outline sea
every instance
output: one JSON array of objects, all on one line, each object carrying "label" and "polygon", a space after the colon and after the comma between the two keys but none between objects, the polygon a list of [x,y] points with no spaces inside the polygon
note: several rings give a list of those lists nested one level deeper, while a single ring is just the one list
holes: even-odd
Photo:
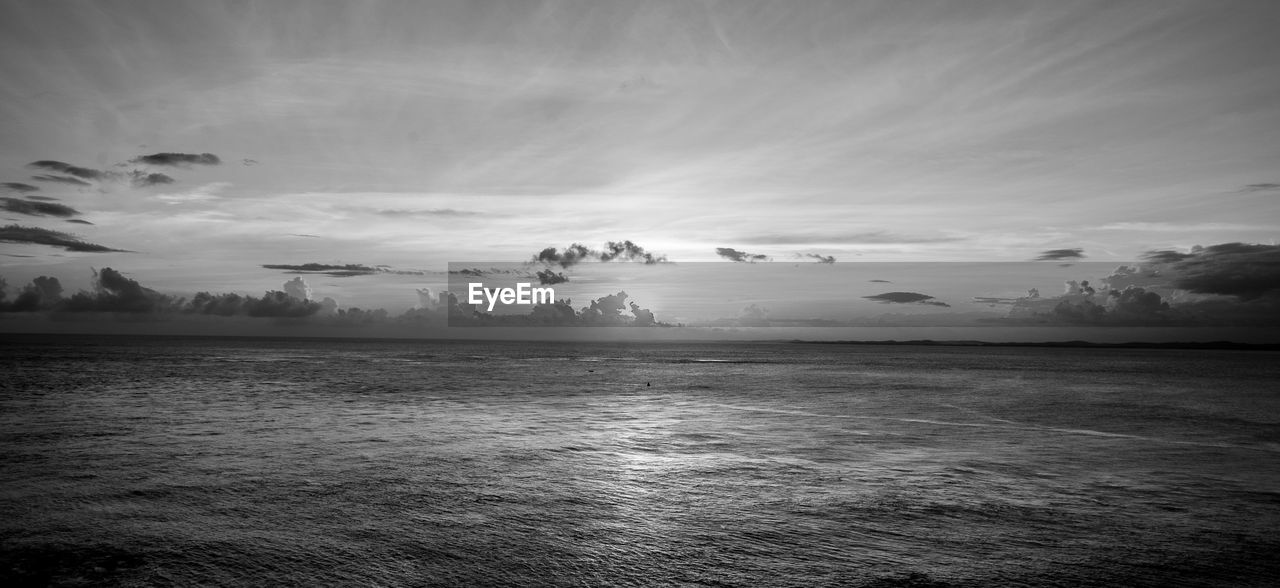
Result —
[{"label": "sea", "polygon": [[1276,586],[1280,570],[1280,354],[1269,351],[844,345],[789,342],[608,343],[12,336],[0,343],[0,584],[7,586],[852,586],[879,587],[1028,586]]}]

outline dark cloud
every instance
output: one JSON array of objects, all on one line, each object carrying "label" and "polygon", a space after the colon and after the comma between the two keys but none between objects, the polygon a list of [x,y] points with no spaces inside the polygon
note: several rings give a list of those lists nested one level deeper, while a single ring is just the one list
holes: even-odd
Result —
[{"label": "dark cloud", "polygon": [[554,247],[545,248],[533,257],[533,262],[551,265],[558,265],[563,268],[567,268],[579,263],[592,260],[604,262],[620,261],[641,262],[648,264],[666,263],[669,259],[664,255],[658,255],[647,251],[642,247],[629,240],[607,242],[602,250],[594,250],[580,243],[574,243],[562,251]]},{"label": "dark cloud", "polygon": [[347,264],[343,265],[315,263],[306,263],[304,264],[265,264],[260,267],[268,269],[281,270],[291,273],[322,274],[332,277],[348,277],[374,274],[379,273],[379,268],[358,264]]},{"label": "dark cloud", "polygon": [[174,178],[161,173],[147,173],[136,170],[132,170],[129,174],[130,183],[136,187],[142,187],[165,184],[170,184],[175,182]]},{"label": "dark cloud", "polygon": [[1120,290],[1109,290],[1109,296],[1115,299],[1109,313],[1119,320],[1130,321],[1156,321],[1168,318],[1170,306],[1158,293],[1147,291],[1142,287],[1131,286]]},{"label": "dark cloud", "polygon": [[[1070,293],[1038,303],[1042,305],[1053,304],[1051,312],[1034,314],[1040,318],[1046,318],[1055,322],[1102,325],[1144,325],[1167,324],[1172,321],[1187,322],[1185,313],[1177,313],[1158,293],[1136,286],[1129,286],[1123,289],[1107,291],[1106,299],[1100,301],[1095,298],[1092,290]],[[1014,307],[1024,304],[1019,300]]]},{"label": "dark cloud", "polygon": [[1256,184],[1249,184],[1240,189],[1239,192],[1247,193],[1263,191],[1280,190],[1280,183],[1260,183]]},{"label": "dark cloud", "polygon": [[568,282],[569,278],[562,273],[555,272],[550,269],[539,271],[535,273],[541,285],[551,285]]},{"label": "dark cloud", "polygon": [[110,174],[106,172],[72,165],[67,163],[54,160],[41,160],[27,164],[31,167],[48,170],[69,175],[86,180],[100,180],[109,178]]},{"label": "dark cloud", "polygon": [[88,225],[92,225],[95,224],[87,220],[79,219],[69,219],[65,222],[72,223]]},{"label": "dark cloud", "polygon": [[249,296],[245,305],[246,313],[252,317],[266,317],[297,318],[309,316],[315,314],[321,307],[320,303],[308,300],[301,300],[281,291],[267,291],[260,300]]},{"label": "dark cloud", "polygon": [[0,183],[0,187],[2,187],[7,191],[23,193],[37,191],[40,189],[36,186],[18,182],[6,182]]},{"label": "dark cloud", "polygon": [[1081,248],[1074,248],[1070,249],[1063,249],[1049,250],[1042,252],[1039,256],[1035,258],[1035,261],[1044,261],[1070,259],[1080,259],[1085,257]]},{"label": "dark cloud", "polygon": [[923,304],[944,307],[951,307],[947,303],[935,300],[933,296],[920,293],[910,292],[889,292],[870,296],[864,296],[863,298],[874,301],[884,303],[911,304]]},{"label": "dark cloud", "polygon": [[603,251],[599,252],[598,256],[601,262],[609,262],[614,260],[641,261],[646,264],[654,264],[668,261],[666,256],[656,256],[629,240],[618,242],[608,241]]},{"label": "dark cloud", "polygon": [[169,153],[165,152],[139,156],[129,161],[131,163],[153,165],[183,166],[195,164],[204,165],[218,165],[222,162],[219,157],[210,153],[195,154],[183,153]]},{"label": "dark cloud", "polygon": [[246,306],[250,297],[243,296],[234,293],[214,294],[207,292],[199,292],[191,299],[183,309],[184,313],[195,314],[224,316],[247,315]]},{"label": "dark cloud", "polygon": [[753,254],[731,248],[722,248],[716,248],[717,255],[735,262],[742,262],[753,263],[759,261],[764,261],[769,259],[768,255],[760,254]]},{"label": "dark cloud", "polygon": [[82,186],[91,186],[90,183],[78,178],[67,176],[43,175],[36,175],[31,178],[38,181],[68,184]]},{"label": "dark cloud", "polygon": [[112,268],[107,267],[94,272],[94,292],[80,292],[67,299],[64,304],[60,305],[59,310],[70,312],[102,312],[153,313],[171,308],[176,302],[173,298],[144,287],[136,281],[126,277]]},{"label": "dark cloud", "polygon": [[888,280],[878,279],[870,279],[872,280],[868,280],[868,282],[877,283],[892,283],[892,282]]},{"label": "dark cloud", "polygon": [[1174,287],[1196,293],[1234,296],[1245,301],[1253,300],[1268,296],[1280,296],[1280,245],[1270,245],[1235,243],[1227,243],[1206,247],[1196,247],[1189,253],[1180,253],[1172,251],[1153,251],[1146,254],[1145,259],[1156,264],[1168,264],[1160,269],[1171,278]]},{"label": "dark cloud", "polygon": [[65,218],[80,215],[79,211],[65,205],[52,202],[19,199],[10,197],[1,197],[0,203],[5,211],[32,216],[51,216]]},{"label": "dark cloud", "polygon": [[0,278],[0,312],[32,312],[53,309],[62,299],[63,288],[57,278],[45,276],[41,276],[36,278],[21,291],[13,302],[6,302],[7,294],[4,290],[5,284]]},{"label": "dark cloud", "polygon": [[81,252],[127,252],[126,250],[114,249],[101,245],[85,242],[70,234],[36,227],[26,227],[12,224],[0,227],[0,242],[40,244],[63,248],[68,251]]},{"label": "dark cloud", "polygon": [[598,257],[598,255],[584,245],[578,243],[574,243],[568,247],[562,252],[554,247],[549,247],[544,249],[534,256],[534,261],[549,264],[558,264],[563,268],[567,268],[583,261]]},{"label": "dark cloud", "polygon": [[805,257],[816,259],[818,263],[829,264],[833,264],[836,262],[836,258],[833,256],[823,256],[819,254],[810,253],[805,255]]},{"label": "dark cloud", "polygon": [[267,269],[279,269],[292,274],[322,274],[327,275],[331,278],[351,278],[357,275],[387,274],[400,275],[427,275],[420,270],[404,269],[394,269],[388,265],[382,265],[346,264],[342,265],[334,264],[267,264],[262,266]]},{"label": "dark cloud", "polygon": [[182,313],[223,316],[246,316],[262,318],[298,318],[312,316],[322,308],[322,303],[298,298],[283,291],[267,291],[261,298],[240,295],[235,293],[213,294],[206,292],[197,293],[182,309]]},{"label": "dark cloud", "polygon": [[24,197],[27,200],[37,201],[52,202],[57,201],[60,199],[52,197],[28,195]]},{"label": "dark cloud", "polygon": [[641,308],[635,301],[628,303],[629,307],[635,318],[632,324],[640,327],[655,326],[658,324],[655,316],[653,312],[647,309]]},{"label": "dark cloud", "polygon": [[373,266],[358,264],[340,264],[307,263],[303,264],[265,264],[260,267],[268,269],[282,270],[288,273],[311,274],[320,274],[332,277],[349,277],[379,274],[408,275],[426,275],[426,272],[413,270],[397,270],[385,265]]}]

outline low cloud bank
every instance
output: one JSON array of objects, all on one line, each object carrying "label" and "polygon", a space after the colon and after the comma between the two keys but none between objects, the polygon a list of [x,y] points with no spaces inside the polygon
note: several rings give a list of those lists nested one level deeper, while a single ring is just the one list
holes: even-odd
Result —
[{"label": "low cloud bank", "polygon": [[448,308],[450,326],[623,326],[646,327],[672,326],[658,321],[652,311],[642,307],[634,301],[628,302],[629,295],[623,290],[591,301],[588,305],[575,310],[570,299],[561,299],[554,302],[534,305],[528,314],[514,315],[489,314],[465,304],[459,304],[455,297],[449,295]]},{"label": "low cloud bank", "polygon": [[[63,288],[57,278],[45,276],[38,277],[20,291],[12,301],[8,300],[8,290],[0,279],[0,312],[101,313],[117,313],[154,316],[188,314],[228,316],[241,315],[253,317],[305,317],[315,314],[321,307],[320,303],[297,297],[296,284],[292,292],[280,291],[268,291],[261,297],[201,292],[189,300],[164,294],[143,286],[138,282],[109,267],[93,271],[92,291],[80,291],[68,297],[62,297]],[[302,283],[303,292],[310,293]]]},{"label": "low cloud bank", "polygon": [[1024,297],[1014,299],[978,298],[978,302],[1012,305],[1007,319],[1014,322],[1144,326],[1175,325],[1198,326],[1249,326],[1280,325],[1280,245],[1226,243],[1207,247],[1197,246],[1188,251],[1163,250],[1151,251],[1143,255],[1144,265],[1118,267],[1096,287],[1085,281],[1068,281],[1061,295],[1043,298],[1033,289]]}]

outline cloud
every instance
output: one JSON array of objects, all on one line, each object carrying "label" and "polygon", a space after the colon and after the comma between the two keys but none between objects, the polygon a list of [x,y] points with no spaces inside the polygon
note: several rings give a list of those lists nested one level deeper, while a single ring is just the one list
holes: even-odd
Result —
[{"label": "cloud", "polygon": [[629,240],[620,242],[609,241],[603,250],[598,255],[601,262],[609,262],[614,260],[637,261],[643,261],[646,265],[667,262],[666,256],[656,256]]},{"label": "cloud", "polygon": [[87,220],[79,219],[69,219],[65,222],[72,223],[88,225],[92,225],[95,224]]},{"label": "cloud", "polygon": [[52,216],[64,218],[79,215],[79,211],[65,205],[51,202],[27,200],[3,196],[0,200],[5,211],[32,216]]},{"label": "cloud", "polygon": [[0,242],[41,244],[56,247],[75,252],[129,252],[121,249],[115,249],[100,245],[83,241],[72,235],[57,231],[35,227],[26,227],[12,224],[0,227]]},{"label": "cloud", "polygon": [[336,264],[307,263],[303,264],[264,264],[260,266],[267,269],[282,270],[292,273],[324,274],[333,277],[347,277],[374,274],[379,272],[378,268],[359,264],[348,264],[340,265]]},{"label": "cloud", "polygon": [[574,243],[561,252],[556,247],[549,247],[544,249],[534,256],[534,261],[549,264],[558,264],[563,268],[567,268],[578,263],[599,256],[584,245],[578,243]]},{"label": "cloud", "polygon": [[80,292],[67,299],[58,309],[70,312],[107,312],[152,313],[171,308],[176,303],[173,298],[144,287],[136,281],[128,278],[108,266],[99,271],[94,271],[93,292]]},{"label": "cloud", "polygon": [[1280,183],[1258,183],[1256,184],[1249,184],[1240,189],[1239,192],[1245,193],[1249,193],[1263,191],[1280,190]]},{"label": "cloud", "polygon": [[753,254],[731,248],[722,248],[716,248],[717,255],[736,262],[742,262],[753,263],[759,261],[764,261],[769,259],[768,255],[760,254]]},{"label": "cloud", "polygon": [[541,285],[551,285],[568,282],[569,278],[562,273],[553,272],[551,269],[541,270],[535,273]]},{"label": "cloud", "polygon": [[870,279],[872,280],[868,280],[868,282],[875,283],[892,283],[891,281],[882,279]]},{"label": "cloud", "polygon": [[[1280,324],[1280,245],[1226,243],[1207,247],[1196,246],[1187,252],[1169,250],[1149,251],[1143,256],[1144,266],[1121,266],[1101,280],[1101,290],[1096,290],[1085,282],[1068,281],[1063,295],[1043,298],[1033,288],[1026,297],[1013,299],[1008,318],[1016,322],[1065,323],[1104,325],[1167,325],[1256,326]],[[1003,299],[985,298],[978,301],[1005,303]]]},{"label": "cloud", "polygon": [[65,174],[86,180],[100,180],[110,178],[109,172],[76,166],[67,163],[54,160],[40,160],[27,164],[31,167],[53,171]]},{"label": "cloud", "polygon": [[130,183],[136,187],[142,187],[175,183],[174,178],[161,173],[147,173],[136,170],[132,170],[129,174]]},{"label": "cloud", "polygon": [[34,175],[32,179],[45,182],[68,184],[82,186],[91,186],[92,184],[76,177],[48,175]]},{"label": "cloud", "polygon": [[379,274],[408,275],[426,275],[426,272],[414,270],[397,270],[384,265],[374,266],[359,264],[340,264],[307,263],[303,264],[265,264],[260,267],[268,269],[284,270],[289,273],[316,274],[321,274],[333,277],[349,277]]},{"label": "cloud", "polygon": [[306,301],[310,300],[312,296],[312,292],[308,284],[300,277],[296,277],[283,284],[283,291],[290,297],[298,301]]},{"label": "cloud", "polygon": [[[145,187],[175,183],[175,178],[163,173],[150,172],[138,169],[133,169],[126,172],[97,170],[78,166],[55,160],[40,160],[28,164],[29,167],[57,172],[64,175],[41,175],[31,176],[35,180],[84,186],[92,185],[87,180],[99,182],[112,182],[125,181],[135,187]],[[129,163],[143,163],[153,165],[185,165],[193,163],[208,164],[218,164],[217,157],[211,154],[191,154],[159,153],[132,159]]]},{"label": "cloud", "polygon": [[7,294],[4,290],[4,281],[0,278],[0,312],[30,312],[53,309],[62,299],[63,288],[57,278],[45,276],[41,276],[36,278],[20,292],[13,302],[4,302]]},{"label": "cloud", "polygon": [[1181,253],[1174,251],[1152,251],[1143,256],[1147,261],[1168,266],[1159,268],[1171,278],[1174,287],[1196,293],[1233,296],[1245,301],[1255,300],[1267,296],[1280,296],[1280,245],[1245,244],[1236,242],[1193,248],[1190,253]]},{"label": "cloud", "polygon": [[285,284],[286,291],[268,291],[260,298],[232,293],[220,294],[198,293],[188,302],[147,288],[114,269],[107,267],[93,273],[91,292],[81,291],[68,298],[62,298],[63,287],[56,278],[40,276],[27,285],[12,302],[7,302],[4,281],[0,278],[0,311],[9,312],[48,311],[58,313],[104,312],[154,315],[159,316],[179,313],[204,315],[297,318],[311,316],[327,306],[336,310],[336,303],[329,299],[323,303],[297,298],[299,286],[306,292],[305,282],[298,278]]},{"label": "cloud", "polygon": [[204,165],[218,165],[222,163],[219,157],[210,153],[195,154],[181,153],[170,153],[166,152],[140,156],[133,158],[130,163],[153,165],[183,166],[195,164]]},{"label": "cloud", "polygon": [[562,251],[554,247],[545,248],[533,257],[534,262],[560,266],[565,269],[583,261],[597,260],[603,262],[622,261],[641,262],[648,265],[668,262],[666,255],[658,255],[647,251],[642,247],[629,240],[607,242],[602,250],[594,250],[580,243],[574,243]]},{"label": "cloud", "polygon": [[182,313],[193,314],[227,316],[247,316],[259,318],[300,318],[314,315],[329,303],[336,309],[336,302],[326,298],[327,303],[298,299],[283,291],[268,291],[260,298],[239,295],[234,293],[212,294],[205,292],[197,293],[182,309]]},{"label": "cloud", "polygon": [[1085,257],[1081,248],[1074,248],[1070,249],[1061,249],[1049,250],[1042,252],[1039,256],[1035,258],[1035,261],[1044,261],[1070,259],[1080,259]]},{"label": "cloud", "polygon": [[193,314],[227,316],[248,316],[258,318],[300,318],[314,315],[324,307],[323,303],[307,300],[300,300],[282,291],[268,291],[260,298],[230,293],[222,294],[198,293],[182,309],[182,313]]},{"label": "cloud", "polygon": [[836,258],[833,256],[825,256],[818,254],[810,253],[805,255],[805,257],[816,259],[818,263],[827,264],[833,264],[836,262]]},{"label": "cloud", "polygon": [[375,214],[382,216],[397,217],[465,217],[480,216],[485,213],[473,211],[469,211],[446,208],[440,209],[380,209],[375,211]]},{"label": "cloud", "polygon": [[938,301],[932,296],[920,293],[910,292],[889,292],[880,294],[868,296],[862,298],[883,303],[910,304],[921,304],[945,307],[950,307],[950,305],[944,302]]},{"label": "cloud", "polygon": [[35,191],[39,191],[39,187],[19,182],[6,182],[0,183],[0,187],[2,187],[7,191],[23,193]]}]

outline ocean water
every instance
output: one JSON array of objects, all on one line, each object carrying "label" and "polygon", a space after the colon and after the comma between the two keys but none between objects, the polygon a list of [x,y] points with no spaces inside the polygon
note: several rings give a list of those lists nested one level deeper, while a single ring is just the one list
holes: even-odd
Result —
[{"label": "ocean water", "polygon": [[0,585],[217,586],[1268,586],[1280,579],[1280,362],[1275,352],[842,346],[798,344],[617,344],[21,337],[0,346]]}]

